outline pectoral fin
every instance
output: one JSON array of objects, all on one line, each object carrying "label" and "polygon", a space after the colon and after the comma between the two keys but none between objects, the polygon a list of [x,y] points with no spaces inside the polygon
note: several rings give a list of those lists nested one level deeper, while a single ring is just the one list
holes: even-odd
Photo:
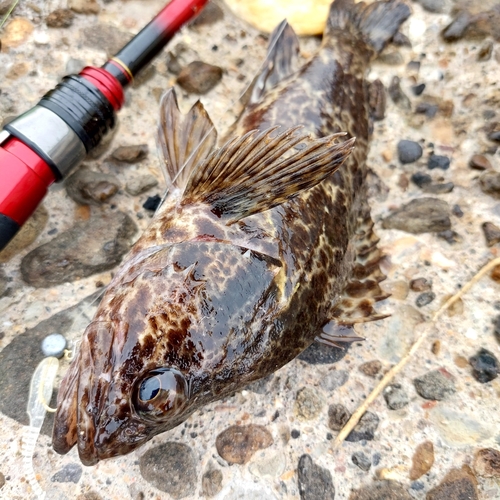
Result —
[{"label": "pectoral fin", "polygon": [[347,343],[351,343],[357,341],[361,341],[365,340],[363,337],[357,336],[352,326],[339,325],[335,320],[333,320],[324,325],[321,333],[316,337],[316,341],[333,347],[344,348],[338,344]]}]

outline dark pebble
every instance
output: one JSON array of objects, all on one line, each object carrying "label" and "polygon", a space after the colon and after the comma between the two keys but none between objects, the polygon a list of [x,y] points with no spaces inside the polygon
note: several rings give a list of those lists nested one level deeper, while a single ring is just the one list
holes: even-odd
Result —
[{"label": "dark pebble", "polygon": [[209,2],[202,10],[200,14],[196,16],[194,20],[190,22],[189,26],[195,26],[195,27],[204,25],[209,26],[214,24],[224,19],[224,12],[219,5],[215,3]]},{"label": "dark pebble", "polygon": [[371,412],[367,411],[361,418],[359,422],[349,434],[346,438],[346,442],[357,442],[365,440],[370,441],[374,439],[375,433],[379,423],[379,417],[375,414]]},{"label": "dark pebble", "polygon": [[330,405],[328,411],[328,427],[335,431],[340,431],[345,425],[351,416],[350,412],[346,409],[344,405],[339,403]]},{"label": "dark pebble", "polygon": [[53,28],[67,28],[71,26],[73,22],[74,17],[74,13],[70,9],[60,8],[62,9],[57,9],[50,13],[46,18],[46,26]]},{"label": "dark pebble", "polygon": [[493,324],[494,330],[493,332],[496,340],[500,345],[500,315],[498,315],[493,321]]},{"label": "dark pebble", "polygon": [[456,392],[454,378],[445,369],[436,369],[438,370],[433,370],[413,380],[417,393],[422,397],[429,400],[435,400],[439,401]]},{"label": "dark pebble", "polygon": [[325,375],[321,378],[320,383],[321,387],[328,393],[331,393],[346,383],[349,377],[349,372],[346,370],[331,370]]},{"label": "dark pebble", "polygon": [[481,176],[479,180],[482,191],[487,194],[495,198],[500,199],[500,172],[486,171]]},{"label": "dark pebble", "polygon": [[413,90],[414,95],[419,96],[422,94],[425,89],[426,85],[425,83],[420,83],[422,84],[413,85],[411,88],[412,92]]},{"label": "dark pebble", "polygon": [[450,164],[450,160],[447,156],[439,155],[435,155],[433,154],[429,157],[428,162],[428,168],[431,169],[439,168],[445,170],[449,168]]},{"label": "dark pebble", "polygon": [[347,346],[343,348],[332,347],[318,342],[313,342],[313,344],[300,354],[297,358],[307,363],[315,365],[320,364],[331,364],[336,362],[343,358],[348,353],[349,347]]},{"label": "dark pebble", "polygon": [[477,155],[473,155],[469,161],[469,166],[472,168],[479,170],[488,170],[492,168],[492,166],[489,160],[485,156],[480,154],[475,154]]},{"label": "dark pebble", "polygon": [[395,481],[390,481],[384,480],[382,481],[376,481],[364,486],[357,490],[353,490],[349,496],[349,500],[413,500],[413,498],[407,491],[403,485]]},{"label": "dark pebble", "polygon": [[235,425],[231,426],[219,434],[216,439],[216,449],[220,456],[230,464],[246,464],[251,458],[256,451],[267,448],[273,444],[273,439],[271,434],[264,426],[251,424],[250,425],[242,426]]},{"label": "dark pebble", "polygon": [[78,203],[85,205],[89,204],[94,205],[99,205],[108,200],[117,193],[120,187],[116,180],[115,176],[92,171],[85,169],[78,169],[64,183],[66,191],[71,198]]},{"label": "dark pebble", "polygon": [[422,188],[431,184],[432,183],[432,179],[430,175],[426,173],[421,172],[417,172],[413,174],[412,173],[411,180],[412,182],[419,187]]},{"label": "dark pebble", "polygon": [[425,114],[427,118],[434,118],[436,115],[439,109],[438,105],[429,103],[427,102],[423,102],[418,104],[415,110],[415,113],[420,114]]},{"label": "dark pebble", "polygon": [[426,185],[423,190],[427,193],[430,194],[444,194],[452,192],[455,186],[453,182],[448,182],[446,183],[438,183],[434,184]]},{"label": "dark pebble", "polygon": [[135,163],[140,161],[147,157],[149,149],[147,144],[139,144],[141,145],[121,146],[114,150],[111,155],[113,159],[122,162],[131,163]]},{"label": "dark pebble", "polygon": [[380,462],[382,457],[380,453],[378,452],[377,452],[373,454],[372,458],[372,462],[374,466],[378,466]]},{"label": "dark pebble", "polygon": [[356,452],[354,453],[353,453],[351,458],[353,463],[357,466],[362,470],[366,472],[368,472],[371,467],[371,462],[370,458],[366,456],[363,452]]},{"label": "dark pebble", "polygon": [[491,57],[493,48],[493,43],[490,39],[481,46],[478,52],[477,56],[477,60],[482,62],[487,61],[492,58]]},{"label": "dark pebble", "polygon": [[392,40],[392,44],[399,47],[406,47],[411,48],[412,46],[410,39],[405,35],[399,31],[393,36]]},{"label": "dark pebble", "polygon": [[462,218],[464,214],[464,213],[461,208],[458,204],[454,204],[452,208],[452,214],[457,217],[460,218]]},{"label": "dark pebble", "polygon": [[335,496],[335,490],[331,474],[328,470],[315,464],[309,455],[305,454],[300,457],[297,470],[299,495],[301,500],[334,500]]},{"label": "dark pebble", "polygon": [[418,479],[429,472],[433,465],[435,460],[434,447],[433,443],[430,441],[426,441],[419,444],[416,448],[412,458],[412,466],[410,470],[409,476],[410,480],[414,481]]},{"label": "dark pebble", "polygon": [[[6,479],[3,473],[0,472],[0,489],[5,485]],[[0,13],[1,15],[1,11]]]},{"label": "dark pebble", "polygon": [[182,66],[180,61],[177,55],[170,51],[168,51],[166,57],[166,64],[168,71],[175,75],[178,75],[182,70]]},{"label": "dark pebble", "polygon": [[63,467],[60,471],[56,472],[51,478],[51,482],[57,482],[66,483],[71,482],[76,484],[80,479],[83,472],[82,466],[78,464],[74,463],[69,463]]},{"label": "dark pebble", "polygon": [[151,211],[156,211],[161,201],[161,197],[158,195],[154,195],[156,196],[148,197],[147,199],[142,206],[143,206],[144,209]]},{"label": "dark pebble", "polygon": [[411,60],[407,65],[407,69],[409,72],[417,74],[420,70],[421,64],[421,62],[417,60]]},{"label": "dark pebble", "polygon": [[71,229],[61,233],[49,242],[29,252],[21,261],[21,273],[25,282],[36,287],[47,287],[73,281],[93,274],[111,269],[118,264],[130,247],[130,240],[137,230],[136,225],[128,215],[118,210],[111,213],[94,213],[88,221],[77,222]]},{"label": "dark pebble", "polygon": [[360,364],[359,370],[366,375],[372,377],[376,377],[380,371],[382,367],[382,363],[378,360],[374,360],[363,363],[361,366]]},{"label": "dark pebble", "polygon": [[441,13],[445,12],[447,5],[447,1],[445,0],[417,0],[424,9],[425,10],[432,13]]},{"label": "dark pebble", "polygon": [[420,277],[411,280],[409,285],[411,290],[413,291],[420,292],[428,291],[432,289],[432,281],[422,277]]},{"label": "dark pebble", "polygon": [[484,477],[496,478],[500,478],[500,451],[496,450],[492,448],[485,448],[477,451],[474,458],[473,468],[477,475]]},{"label": "dark pebble", "polygon": [[455,18],[451,23],[443,30],[442,35],[445,41],[449,42],[453,42],[458,40],[464,36],[467,29],[471,21],[471,17],[468,12],[462,11]]},{"label": "dark pebble", "polygon": [[494,224],[490,222],[486,222],[481,225],[485,237],[488,248],[500,242],[500,228]]},{"label": "dark pebble", "polygon": [[464,240],[463,239],[458,233],[450,229],[450,230],[443,231],[438,233],[437,234],[438,237],[444,240],[451,245],[452,244],[460,243]]},{"label": "dark pebble", "polygon": [[300,437],[300,431],[295,429],[291,431],[291,437],[294,439],[298,439],[296,438]]},{"label": "dark pebble", "polygon": [[394,76],[391,81],[388,91],[389,95],[395,104],[399,107],[404,110],[411,110],[411,104],[410,100],[406,94],[402,91],[400,84],[400,79],[396,76]]},{"label": "dark pebble", "polygon": [[481,348],[476,355],[471,357],[469,361],[473,369],[473,375],[475,379],[481,383],[485,383],[489,382],[497,377],[500,369],[500,365],[498,360],[493,353],[483,348]]},{"label": "dark pebble", "polygon": [[462,469],[452,469],[445,477],[440,484],[427,493],[426,500],[449,500],[453,499],[460,500],[479,500],[479,498],[476,485],[477,481],[474,475],[468,466],[463,466]]},{"label": "dark pebble", "polygon": [[371,117],[376,121],[384,119],[385,115],[386,107],[386,101],[387,101],[385,88],[382,82],[378,78],[369,84],[369,99],[368,101]]},{"label": "dark pebble", "polygon": [[410,486],[412,490],[419,491],[423,490],[425,487],[424,483],[420,481],[413,481]]},{"label": "dark pebble", "polygon": [[406,392],[401,385],[396,383],[397,384],[388,385],[384,390],[383,395],[387,405],[389,409],[394,410],[398,410],[408,405],[409,401],[409,398]]},{"label": "dark pebble", "polygon": [[109,57],[117,53],[130,39],[130,33],[125,32],[111,25],[100,23],[84,28],[80,32],[80,38],[84,46],[106,52]]},{"label": "dark pebble", "polygon": [[199,61],[193,61],[181,71],[177,78],[177,83],[185,90],[190,93],[200,94],[204,94],[211,90],[222,78],[222,68]]},{"label": "dark pebble", "polygon": [[167,442],[150,449],[140,457],[139,462],[140,473],[145,480],[159,490],[167,493],[176,500],[195,493],[197,473],[197,463],[192,449],[185,444],[176,442]]},{"label": "dark pebble", "polygon": [[429,197],[424,197],[415,199],[400,208],[382,220],[382,227],[385,229],[399,229],[410,233],[417,234],[428,232],[440,232],[451,228],[451,222],[449,216],[449,209],[448,205],[445,201]]},{"label": "dark pebble", "polygon": [[423,152],[422,148],[420,144],[414,141],[406,140],[400,140],[397,146],[398,157],[401,163],[405,164],[412,163],[416,161],[421,157]]},{"label": "dark pebble", "polygon": [[500,142],[500,130],[495,130],[487,134],[488,139],[495,142]]},{"label": "dark pebble", "polygon": [[222,490],[222,485],[223,475],[221,471],[217,469],[213,469],[208,471],[203,474],[202,479],[202,494],[207,497],[212,497],[218,494]]}]

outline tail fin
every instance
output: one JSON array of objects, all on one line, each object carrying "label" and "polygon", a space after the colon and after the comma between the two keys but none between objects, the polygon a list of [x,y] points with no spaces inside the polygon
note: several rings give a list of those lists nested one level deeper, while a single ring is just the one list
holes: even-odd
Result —
[{"label": "tail fin", "polygon": [[410,16],[410,8],[399,0],[378,1],[368,5],[363,2],[356,3],[352,0],[335,0],[331,6],[324,37],[328,37],[336,31],[347,31],[355,36],[360,37],[378,54],[397,32],[400,26]]}]

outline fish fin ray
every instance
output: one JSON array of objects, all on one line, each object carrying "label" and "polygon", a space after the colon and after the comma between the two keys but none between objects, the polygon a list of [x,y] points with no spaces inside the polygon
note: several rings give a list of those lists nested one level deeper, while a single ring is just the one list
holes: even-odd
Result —
[{"label": "fish fin ray", "polygon": [[344,349],[342,344],[365,340],[363,337],[357,336],[352,325],[345,325],[339,324],[336,320],[332,320],[322,327],[322,332],[314,339],[318,342],[329,346]]},{"label": "fish fin ray", "polygon": [[200,101],[197,101],[186,115],[181,114],[178,105],[175,91],[172,87],[162,95],[160,106],[160,115],[157,130],[157,141],[163,157],[162,170],[166,180],[168,192],[174,189],[183,189],[193,169],[208,156],[214,147],[217,139],[217,132],[209,116]]},{"label": "fish fin ray", "polygon": [[392,39],[399,29],[400,25],[408,18],[411,12],[409,7],[404,3],[398,0],[379,1],[368,4],[362,2],[356,3],[352,0],[335,0],[331,5],[324,37],[328,37],[336,30],[349,31],[354,35],[360,37],[374,50],[375,54],[379,54]]},{"label": "fish fin ray", "polygon": [[275,133],[279,127],[273,127],[263,131],[253,130],[240,137],[231,139],[219,149],[212,152],[208,158],[194,171],[189,179],[181,201],[183,205],[191,203],[205,203],[211,206],[215,214],[231,216],[228,225],[253,214],[267,210],[283,203],[306,189],[313,187],[338,169],[353,149],[354,138],[340,143],[336,140],[344,134],[335,134],[319,139],[313,139],[308,135],[298,134],[299,127],[290,128],[279,134]]}]

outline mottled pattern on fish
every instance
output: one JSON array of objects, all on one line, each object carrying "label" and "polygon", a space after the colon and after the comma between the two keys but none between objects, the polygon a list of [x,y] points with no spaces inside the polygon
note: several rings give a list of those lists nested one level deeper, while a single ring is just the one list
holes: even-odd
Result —
[{"label": "mottled pattern on fish", "polygon": [[[231,393],[285,365],[318,338],[328,342],[335,337],[335,327],[378,318],[372,304],[385,297],[377,283],[383,279],[364,186],[369,130],[367,85],[364,79],[370,60],[394,34],[410,10],[403,4],[391,1],[357,8],[349,0],[337,0],[333,6],[321,51],[298,71],[294,71],[297,40],[286,22],[277,28],[271,42],[268,64],[250,92],[245,110],[222,142],[226,146],[209,154],[216,139],[210,120],[200,104],[195,105],[187,117],[181,117],[172,91],[163,100],[160,141],[167,161],[169,193],[151,225],[144,233],[111,283],[60,390],[54,433],[54,448],[63,454],[77,443],[81,459],[86,464],[130,451],[155,435],[179,424],[202,405]],[[250,130],[264,131],[279,124],[283,129],[244,136]],[[356,137],[356,147],[342,167],[338,168],[351,150],[350,137]],[[267,146],[270,160],[256,161]],[[338,132],[348,132],[346,137],[331,137]],[[301,131],[286,131],[298,125],[304,126]],[[207,137],[201,148],[195,147],[202,137]],[[226,145],[229,137],[243,138]],[[298,136],[308,131],[311,137]]]}]

